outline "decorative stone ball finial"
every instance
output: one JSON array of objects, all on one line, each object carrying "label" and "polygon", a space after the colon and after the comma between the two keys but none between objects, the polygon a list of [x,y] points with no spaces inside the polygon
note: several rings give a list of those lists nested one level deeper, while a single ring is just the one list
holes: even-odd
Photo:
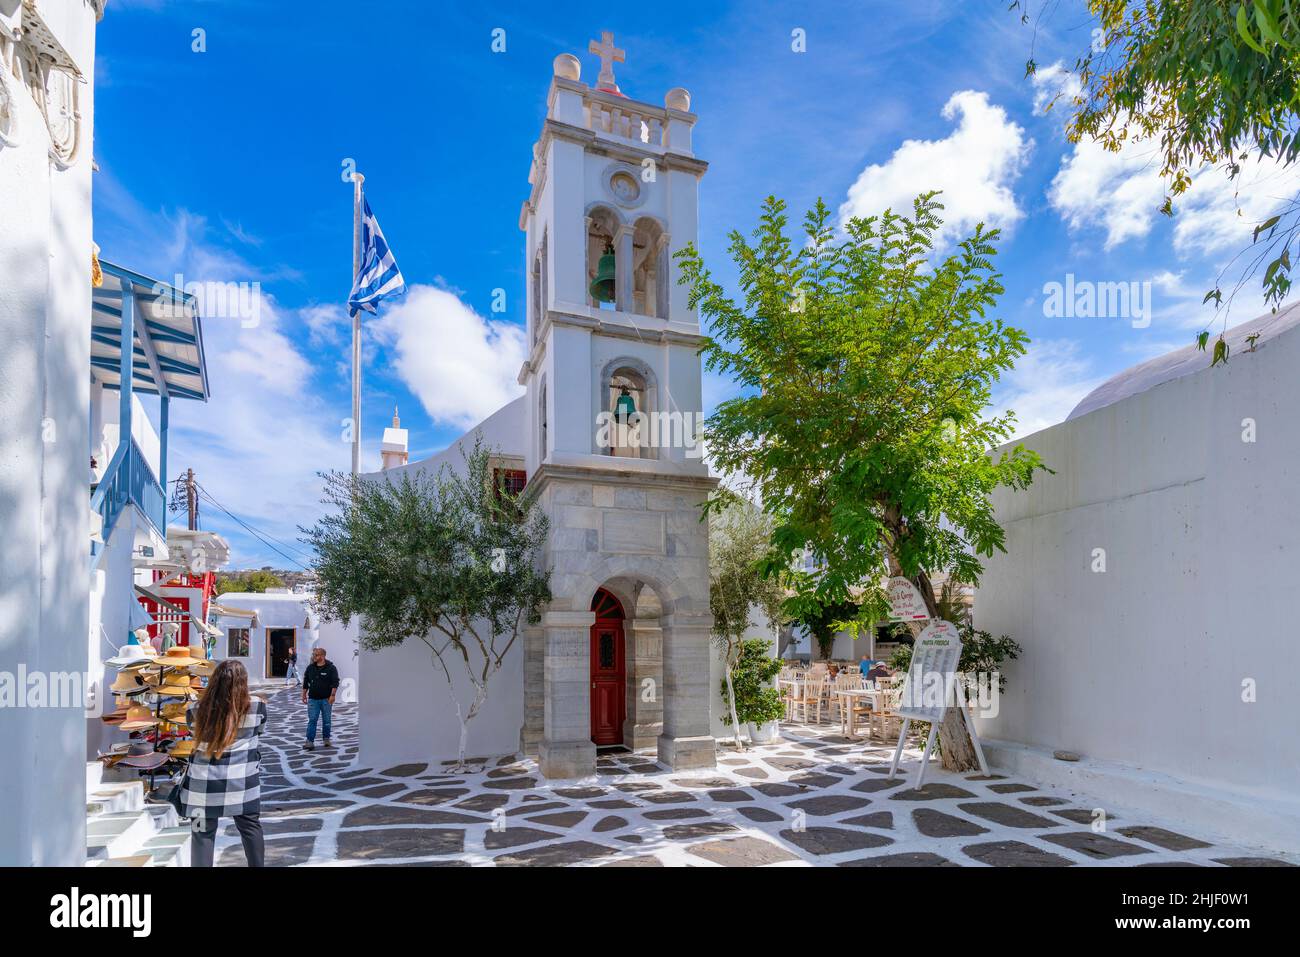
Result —
[{"label": "decorative stone ball finial", "polygon": [[553,71],[555,76],[568,80],[575,81],[580,80],[581,68],[580,62],[575,55],[564,53],[555,57],[553,63]]},{"label": "decorative stone ball finial", "polygon": [[689,93],[685,88],[677,87],[668,91],[665,97],[665,106],[669,109],[685,112],[690,112],[691,98]]}]

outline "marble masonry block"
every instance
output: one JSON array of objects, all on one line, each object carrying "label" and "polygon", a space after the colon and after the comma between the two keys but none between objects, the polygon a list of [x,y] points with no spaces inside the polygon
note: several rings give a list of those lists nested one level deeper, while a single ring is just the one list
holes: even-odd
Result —
[{"label": "marble masonry block", "polygon": [[601,550],[606,553],[623,554],[664,554],[664,523],[662,514],[630,510],[626,511],[613,510],[604,512],[602,518]]},{"label": "marble masonry block", "polygon": [[556,483],[551,486],[551,501],[553,505],[558,507],[567,505],[586,506],[590,507],[593,503],[593,490],[592,486],[579,483]]},{"label": "marble masonry block", "polygon": [[642,489],[628,488],[615,488],[614,508],[646,510],[646,491]]},{"label": "marble masonry block", "polygon": [[596,761],[596,746],[590,740],[566,741],[549,741],[543,740],[539,746],[538,759],[540,772],[548,779],[566,779],[586,777],[595,773]]},{"label": "marble masonry block", "polygon": [[554,518],[554,525],[561,528],[578,529],[600,529],[602,512],[598,509],[584,506],[568,505],[559,508]]},{"label": "marble masonry block", "polygon": [[711,768],[716,766],[716,754],[714,737],[707,735],[680,737],[673,737],[665,733],[658,738],[657,747],[659,760],[675,770],[686,770],[700,768]]}]

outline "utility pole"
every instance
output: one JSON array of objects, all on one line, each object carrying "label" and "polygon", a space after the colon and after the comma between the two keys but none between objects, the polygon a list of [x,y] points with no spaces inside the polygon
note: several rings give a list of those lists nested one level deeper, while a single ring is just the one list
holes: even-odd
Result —
[{"label": "utility pole", "polygon": [[194,478],[193,468],[188,468],[185,481],[189,530],[198,530],[198,501],[197,488]]}]

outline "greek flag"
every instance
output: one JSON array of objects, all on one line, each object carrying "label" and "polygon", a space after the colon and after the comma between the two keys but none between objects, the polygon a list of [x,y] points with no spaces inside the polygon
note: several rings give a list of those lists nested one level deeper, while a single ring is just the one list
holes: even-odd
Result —
[{"label": "greek flag", "polygon": [[367,200],[363,197],[363,209],[360,270],[356,277],[348,303],[350,315],[355,316],[360,309],[376,314],[378,303],[389,296],[398,296],[405,292],[404,280]]}]

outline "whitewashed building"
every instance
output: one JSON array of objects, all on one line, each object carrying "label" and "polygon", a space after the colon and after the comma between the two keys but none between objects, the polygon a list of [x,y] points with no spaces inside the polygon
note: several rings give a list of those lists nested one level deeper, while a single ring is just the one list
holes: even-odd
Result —
[{"label": "whitewashed building", "polygon": [[258,683],[284,681],[287,673],[287,656],[290,650],[297,651],[297,670],[300,678],[310,660],[311,650],[321,646],[339,671],[341,683],[337,702],[348,703],[358,701],[359,665],[356,621],[348,627],[337,621],[322,622],[311,606],[313,596],[308,592],[295,592],[284,589],[273,589],[263,593],[224,593],[218,597],[214,613],[215,634],[212,657],[217,660],[234,659],[244,664],[252,681]]},{"label": "whitewashed building", "polygon": [[[1229,330],[1230,361],[1212,370],[1207,353],[1190,346],[1120,373],[1084,399],[1066,421],[1018,441],[1039,453],[1056,474],[1039,473],[1027,491],[999,490],[994,497],[997,518],[1006,530],[1006,553],[989,558],[974,606],[977,627],[1018,640],[1025,653],[1004,666],[1009,680],[997,714],[978,725],[991,761],[1042,782],[1076,785],[1083,791],[1197,827],[1204,833],[1287,850],[1300,850],[1300,643],[1296,637],[1294,602],[1300,558],[1300,305]],[[1053,760],[1057,749],[1077,752],[1079,762]]]},{"label": "whitewashed building", "polygon": [[[91,191],[96,26],[103,12],[103,0],[0,0],[0,261],[0,480],[0,672],[80,673],[86,668],[89,545],[88,478],[92,234]],[[80,703],[70,708],[14,708],[1,715],[0,758],[7,784],[0,791],[0,865],[74,865],[85,857],[84,763],[80,760],[85,721]]]},{"label": "whitewashed building", "polygon": [[[553,602],[494,678],[488,708],[471,725],[468,749],[473,754],[535,753],[545,776],[568,778],[594,772],[597,746],[652,748],[672,768],[708,767],[714,764],[707,526],[700,522],[699,506],[714,486],[695,441],[701,409],[700,328],[671,258],[697,236],[698,184],[708,165],[693,153],[690,96],[683,88],[668,91],[662,106],[630,98],[617,88],[612,64],[623,57],[608,34],[592,46],[603,65],[594,85],[583,83],[578,58],[564,53],[555,60],[541,133],[532,153],[528,194],[518,219],[525,238],[528,357],[518,377],[526,392],[471,431],[502,452],[497,466],[535,488],[552,527],[543,560],[552,571]],[[460,731],[442,674],[432,667],[427,646],[413,638],[400,647],[362,655],[368,690],[361,709],[362,760],[379,767],[386,759],[454,757]],[[461,459],[454,443],[451,450],[403,468],[426,471]],[[639,422],[639,437],[608,426]],[[456,692],[468,704],[468,688]]]}]

